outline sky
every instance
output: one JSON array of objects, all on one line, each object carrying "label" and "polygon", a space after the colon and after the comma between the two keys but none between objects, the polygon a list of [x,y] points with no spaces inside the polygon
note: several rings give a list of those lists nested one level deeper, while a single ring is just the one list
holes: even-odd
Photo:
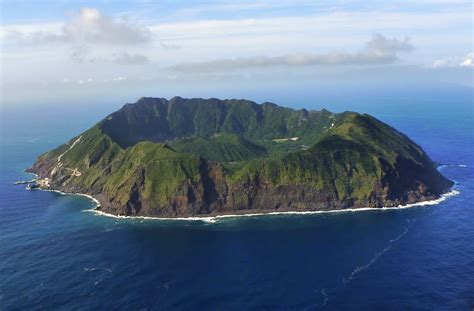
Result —
[{"label": "sky", "polygon": [[254,94],[274,94],[268,98],[305,92],[337,94],[344,90],[366,90],[384,88],[459,86],[473,88],[473,9],[471,1],[456,0],[380,1],[373,0],[359,1],[344,0],[322,1],[293,0],[221,1],[132,1],[0,0],[1,21],[0,38],[0,63],[1,105],[16,105],[31,103],[100,100],[131,100],[142,96],[245,97]]}]

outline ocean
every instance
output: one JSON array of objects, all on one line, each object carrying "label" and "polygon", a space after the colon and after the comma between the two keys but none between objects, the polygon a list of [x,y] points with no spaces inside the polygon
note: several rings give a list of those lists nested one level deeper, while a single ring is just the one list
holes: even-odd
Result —
[{"label": "ocean", "polygon": [[472,95],[471,89],[466,95],[435,96],[414,94],[348,100],[340,99],[331,104],[312,105],[301,101],[298,107],[315,108],[325,107],[336,112],[347,109],[370,113],[407,134],[425,149],[432,159],[442,164],[442,173],[456,182],[455,190],[460,193],[437,204],[398,209],[304,215],[274,215],[218,219],[214,222],[196,221],[168,221],[110,218],[93,213],[94,204],[89,198],[42,191],[26,191],[24,185],[14,185],[14,181],[32,178],[22,170],[31,165],[36,156],[76,135],[119,107],[117,103],[110,105],[63,105],[52,110],[45,106],[3,107],[0,177],[0,310],[170,310],[474,310],[474,127]]}]

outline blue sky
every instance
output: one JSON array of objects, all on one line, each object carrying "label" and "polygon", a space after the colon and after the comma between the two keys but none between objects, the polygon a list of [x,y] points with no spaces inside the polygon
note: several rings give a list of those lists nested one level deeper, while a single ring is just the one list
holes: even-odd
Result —
[{"label": "blue sky", "polygon": [[126,98],[142,95],[153,96],[171,96],[177,94],[192,96],[242,97],[254,90],[270,91],[285,88],[291,93],[312,90],[369,89],[404,85],[450,85],[473,86],[473,63],[472,2],[457,0],[381,1],[314,1],[296,0],[269,1],[110,1],[9,1],[1,0],[2,27],[0,33],[2,103],[22,103],[33,99],[42,101],[100,97],[109,98],[119,95]]},{"label": "blue sky", "polygon": [[[27,0],[2,0],[3,16],[3,23],[42,22],[63,21],[65,13],[76,11],[84,7],[96,8],[106,15],[123,14],[137,15],[152,20],[165,20],[170,16],[177,17],[181,20],[192,18],[207,19],[221,19],[236,18],[248,16],[297,16],[313,14],[319,14],[337,11],[350,11],[354,12],[369,11],[400,12],[417,13],[471,10],[471,2],[462,0],[382,1],[375,0],[359,1],[307,1],[303,0],[287,1],[198,1],[194,0],[180,1],[147,0],[125,1],[112,0],[94,1],[41,0],[37,1]],[[180,13],[187,13],[180,17]]]}]

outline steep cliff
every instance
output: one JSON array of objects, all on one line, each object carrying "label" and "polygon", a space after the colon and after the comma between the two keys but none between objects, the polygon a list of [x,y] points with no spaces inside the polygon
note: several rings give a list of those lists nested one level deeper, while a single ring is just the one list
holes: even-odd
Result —
[{"label": "steep cliff", "polygon": [[29,171],[37,173],[42,181],[47,178],[49,187],[68,192],[89,193],[100,201],[102,211],[114,214],[168,217],[209,215],[255,211],[323,210],[364,207],[394,206],[437,198],[452,186],[452,182],[443,177],[421,147],[393,128],[370,116],[350,112],[335,114],[325,111],[294,110],[267,103],[260,105],[247,100],[187,99],[176,97],[172,99],[141,98],[136,104],[127,104],[90,129],[61,146],[40,156]]}]

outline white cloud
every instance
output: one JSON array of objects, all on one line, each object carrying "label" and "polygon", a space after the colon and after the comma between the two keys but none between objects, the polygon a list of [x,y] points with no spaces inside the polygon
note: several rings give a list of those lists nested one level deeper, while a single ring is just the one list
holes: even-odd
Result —
[{"label": "white cloud", "polygon": [[150,40],[151,34],[147,28],[143,28],[130,24],[125,21],[119,21],[102,15],[97,9],[91,8],[83,8],[77,17],[64,25],[64,35],[72,40],[94,44],[128,45],[132,45],[147,42]]},{"label": "white cloud", "polygon": [[161,47],[165,50],[177,50],[182,48],[181,46],[174,44],[168,44],[161,42],[160,43]]},{"label": "white cloud", "polygon": [[118,64],[131,65],[141,65],[149,63],[150,61],[147,57],[141,54],[135,53],[136,54],[132,54],[125,52],[121,52],[123,53],[118,53],[113,55],[112,61]]},{"label": "white cloud", "polygon": [[79,84],[83,84],[92,83],[95,81],[91,78],[89,78],[84,80],[82,79],[79,80],[75,83]]},{"label": "white cloud", "polygon": [[433,62],[432,67],[434,68],[465,67],[474,67],[474,53],[473,54],[472,52],[463,57],[453,57],[438,59]]},{"label": "white cloud", "polygon": [[[431,66],[432,61],[446,55],[462,55],[471,50],[471,31],[472,17],[470,11],[459,10],[450,6],[451,10],[392,10],[388,11],[366,10],[345,11],[339,8],[329,11],[308,11],[300,15],[282,9],[277,16],[273,16],[266,10],[260,14],[213,15],[203,14],[197,19],[168,15],[153,14],[152,18],[138,18],[133,11],[126,12],[130,20],[114,16],[104,16],[104,12],[79,12],[63,23],[39,23],[32,20],[25,24],[4,23],[0,29],[0,41],[2,69],[2,85],[46,82],[58,84],[65,75],[71,82],[61,86],[73,88],[78,80],[86,81],[89,76],[94,78],[94,83],[84,85],[105,85],[100,82],[119,76],[127,76],[125,83],[130,84],[144,76],[153,79],[164,79],[183,86],[182,78],[190,84],[203,80],[195,75],[188,75],[166,69],[176,65],[217,62],[216,67],[256,66],[261,68],[269,65],[269,70],[245,71],[216,71],[212,73],[218,79],[234,77],[237,85],[246,79],[245,75],[272,75],[276,72],[291,72],[296,80],[306,72],[316,72],[306,64],[357,63],[390,63],[398,60],[401,65]],[[102,26],[104,18],[110,24],[118,24],[139,31],[138,39],[117,39],[117,31],[99,43],[110,27]],[[337,75],[343,79],[350,68],[325,65],[318,68],[318,72],[325,72],[324,76]],[[386,40],[374,39],[368,48],[363,44],[372,33],[384,33]],[[416,50],[409,54],[403,38],[407,33],[416,45]],[[458,67],[464,61],[460,56],[455,63],[459,72],[466,72],[465,67]],[[148,59],[153,66],[139,60],[138,53]],[[370,66],[382,71],[387,69],[377,66]],[[262,79],[258,84],[266,83],[267,79]],[[392,37],[402,39],[391,42]],[[232,63],[218,64],[223,60]],[[21,94],[23,87],[16,93]],[[11,38],[21,39],[15,42]],[[134,66],[127,63],[139,64]]]},{"label": "white cloud", "polygon": [[456,66],[456,62],[455,59],[451,58],[444,58],[442,59],[438,59],[433,62],[432,65],[433,68],[437,68],[452,67]]},{"label": "white cloud", "polygon": [[89,50],[87,46],[83,45],[79,46],[74,46],[71,51],[70,57],[74,62],[79,63],[92,62],[89,56]]},{"label": "white cloud", "polygon": [[111,63],[123,65],[141,65],[149,63],[150,61],[148,57],[142,54],[138,53],[131,53],[124,51],[118,52],[114,52],[110,54],[110,52],[99,54],[97,52],[93,53],[90,50],[87,46],[79,46],[73,48],[71,54],[71,58],[74,62],[81,63]]},{"label": "white cloud", "polygon": [[414,48],[407,38],[401,40],[394,38],[388,38],[377,33],[369,42],[367,42],[365,48],[360,51],[352,53],[344,52],[334,52],[318,54],[314,53],[297,53],[274,57],[262,56],[231,59],[222,59],[205,62],[185,63],[172,66],[171,69],[182,72],[201,72],[226,71],[239,69],[256,68],[279,66],[300,66],[323,65],[356,65],[379,64],[387,64],[395,62],[398,58],[398,52],[411,52]]},{"label": "white cloud", "polygon": [[46,25],[46,27],[40,27],[38,31],[34,27],[20,26],[8,27],[2,31],[2,38],[8,42],[12,41],[22,45],[37,46],[37,48],[44,48],[53,45],[56,49],[58,45],[63,45],[71,49],[70,58],[73,62],[80,63],[85,63],[112,62],[117,64],[130,65],[138,65],[148,63],[149,59],[144,55],[137,53],[131,53],[126,51],[116,52],[111,52],[111,50],[130,48],[135,48],[138,44],[150,43],[152,39],[152,32],[147,28],[141,27],[132,24],[123,19],[116,19],[102,15],[99,10],[92,8],[82,8],[73,18],[62,25]]},{"label": "white cloud", "polygon": [[76,44],[118,45],[133,45],[151,41],[151,33],[148,29],[131,24],[124,20],[115,19],[102,15],[99,10],[92,8],[82,8],[75,17],[63,24],[60,31],[43,30],[37,31],[27,31],[20,29],[7,30],[6,39],[16,41],[21,43],[38,44],[64,43],[69,42]]},{"label": "white cloud", "polygon": [[375,54],[384,54],[386,53],[393,54],[399,51],[411,51],[415,48],[410,44],[409,40],[406,36],[403,41],[395,38],[386,38],[384,35],[376,34],[366,45],[366,49],[371,52]]},{"label": "white cloud", "polygon": [[474,67],[474,53],[468,53],[464,58],[460,66],[467,67]]}]

